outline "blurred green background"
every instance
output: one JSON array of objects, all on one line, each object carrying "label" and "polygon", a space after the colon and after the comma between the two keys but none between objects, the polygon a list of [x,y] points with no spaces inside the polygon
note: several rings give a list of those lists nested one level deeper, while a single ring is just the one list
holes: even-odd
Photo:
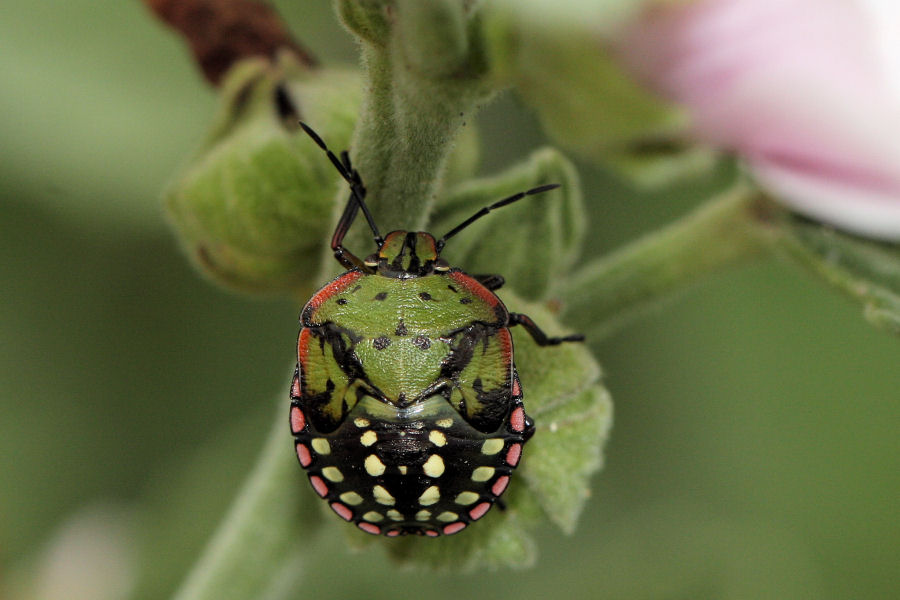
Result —
[{"label": "blurred green background", "polygon": [[[240,297],[217,290],[190,269],[165,221],[159,200],[162,187],[204,135],[216,97],[201,79],[180,39],[150,16],[139,2],[36,0],[5,5],[0,20],[0,540],[0,597],[40,597],[58,566],[60,537],[85,510],[96,517],[68,559],[91,557],[83,541],[112,535],[114,553],[97,551],[95,567],[78,570],[84,584],[134,557],[137,598],[167,598],[201,548],[258,452],[275,411],[283,409],[294,349],[298,301]],[[457,575],[398,571],[380,552],[350,553],[339,536],[307,551],[298,596],[397,598],[398,585],[423,598],[523,598],[899,598],[900,512],[900,340],[869,328],[851,306],[787,263],[770,260],[708,280],[665,310],[595,346],[617,409],[608,457],[578,531],[569,538],[548,526],[539,533],[541,559],[531,571]],[[675,218],[703,198],[697,188],[642,195],[602,171],[581,165],[594,231],[585,256],[595,256]],[[483,112],[484,172],[497,171],[544,142],[534,119],[515,99],[508,96]],[[356,49],[323,2],[275,2],[299,39],[327,63],[355,63]]]}]

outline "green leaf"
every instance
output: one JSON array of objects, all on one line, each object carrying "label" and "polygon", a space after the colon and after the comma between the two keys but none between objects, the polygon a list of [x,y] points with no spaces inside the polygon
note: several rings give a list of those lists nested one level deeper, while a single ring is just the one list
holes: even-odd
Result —
[{"label": "green leaf", "polygon": [[584,504],[590,495],[590,476],[601,468],[602,458],[595,450],[603,444],[611,425],[611,400],[604,388],[590,387],[563,406],[544,412],[533,412],[532,416],[541,424],[539,431],[541,435],[535,437],[528,449],[531,459],[521,473],[547,517],[566,533],[573,532]]},{"label": "green leaf", "polygon": [[[612,405],[610,395],[600,382],[601,370],[584,344],[568,343],[553,347],[538,347],[524,330],[514,329],[516,363],[526,395],[526,408],[537,424],[535,436],[526,447],[528,458],[523,460],[521,474],[545,516],[567,533],[572,532],[585,502],[590,494],[590,478],[602,465],[601,453],[612,423]],[[549,310],[536,304],[525,305],[504,296],[513,311],[528,313],[550,336],[568,333],[560,327]]]},{"label": "green leaf", "polygon": [[900,335],[900,245],[870,240],[844,233],[794,215],[788,215],[782,222],[782,235],[778,241],[788,254],[830,285],[840,290],[861,305],[865,319],[877,327]]},{"label": "green leaf", "polygon": [[466,182],[454,188],[436,210],[431,228],[435,235],[440,236],[482,208],[511,195],[548,183],[559,183],[561,188],[527,197],[511,205],[501,208],[478,221],[448,242],[444,255],[452,264],[472,273],[496,273],[501,275],[526,298],[535,299],[545,298],[566,274],[579,255],[586,227],[586,220],[578,175],[574,166],[554,148],[544,148],[535,152],[524,162],[497,176]]},{"label": "green leaf", "polygon": [[473,124],[468,124],[460,130],[449,157],[444,173],[444,186],[453,186],[474,176],[480,164],[481,154],[480,141],[477,127]]},{"label": "green leaf", "polygon": [[718,156],[712,149],[693,143],[686,134],[688,116],[683,110],[652,93],[637,82],[621,67],[614,50],[616,34],[628,19],[647,5],[663,3],[659,0],[563,0],[550,4],[537,0],[499,0],[486,6],[484,22],[485,49],[491,75],[500,86],[513,86],[526,102],[535,109],[546,132],[559,143],[582,156],[611,167],[641,187],[655,188],[706,173],[714,167]]}]

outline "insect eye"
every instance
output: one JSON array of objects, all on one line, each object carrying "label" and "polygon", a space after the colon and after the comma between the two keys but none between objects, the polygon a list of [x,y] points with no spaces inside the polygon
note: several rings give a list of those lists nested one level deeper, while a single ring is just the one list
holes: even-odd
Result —
[{"label": "insect eye", "polygon": [[435,271],[441,272],[445,272],[450,270],[450,266],[448,262],[441,258],[435,259],[434,267]]}]

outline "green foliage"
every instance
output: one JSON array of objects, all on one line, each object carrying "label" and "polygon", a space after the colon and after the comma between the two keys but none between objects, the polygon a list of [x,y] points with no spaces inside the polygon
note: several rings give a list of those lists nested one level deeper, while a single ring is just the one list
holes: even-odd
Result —
[{"label": "green foliage", "polygon": [[607,164],[637,187],[643,189],[656,189],[673,184],[677,184],[707,175],[718,166],[722,158],[718,152],[709,147],[697,144],[686,139],[680,134],[669,135],[664,133],[657,135],[653,134],[628,140],[620,146],[602,154],[599,159]]},{"label": "green foliage", "polygon": [[[867,319],[893,332],[900,331],[900,259],[897,247],[854,238],[789,215],[747,187],[736,188],[676,222],[602,258],[579,257],[586,222],[578,178],[571,164],[555,150],[544,149],[500,175],[470,181],[479,163],[473,114],[503,88],[512,87],[558,143],[653,186],[706,169],[716,157],[683,142],[684,115],[646,94],[618,70],[605,43],[608,30],[646,2],[615,0],[456,2],[339,0],[338,13],[362,46],[364,73],[301,70],[285,57],[273,64],[250,61],[235,68],[221,93],[221,109],[207,139],[167,191],[168,211],[188,252],[207,275],[241,290],[306,292],[328,279],[320,259],[347,191],[324,156],[273,101],[277,85],[284,84],[300,116],[314,126],[336,151],[348,147],[366,182],[376,218],[383,227],[427,227],[438,235],[485,204],[541,183],[560,182],[562,189],[526,199],[478,223],[447,246],[447,257],[470,272],[495,272],[506,276],[509,289],[500,291],[512,310],[527,312],[552,334],[564,331],[549,306],[560,307],[567,322],[597,340],[711,272],[779,248],[861,304]],[[629,458],[609,485],[622,485],[602,511],[633,515],[617,528],[588,523],[574,532],[580,545],[599,527],[609,537],[591,552],[541,553],[546,563],[575,578],[596,565],[607,566],[602,588],[612,597],[688,596],[714,589],[723,597],[800,597],[820,577],[805,557],[821,554],[842,567],[827,575],[837,589],[869,581],[883,592],[895,584],[876,572],[895,557],[871,548],[891,545],[889,527],[870,534],[871,524],[888,512],[893,433],[891,381],[832,381],[833,370],[852,363],[857,352],[819,361],[807,404],[795,411],[775,393],[797,377],[782,365],[788,351],[751,338],[769,324],[751,314],[742,330],[732,306],[667,324],[675,334],[641,333],[611,351],[627,416],[622,454]],[[30,255],[20,268],[29,295],[11,286],[2,301],[17,318],[5,331],[12,353],[6,389],[16,416],[7,420],[5,448],[24,459],[6,465],[14,482],[55,442],[64,449],[28,490],[79,488],[78,502],[98,493],[83,455],[99,464],[121,448],[121,431],[134,443],[102,493],[120,496],[123,478],[144,467],[171,445],[173,466],[184,464],[183,441],[260,401],[211,396],[202,421],[190,411],[212,381],[227,389],[234,371],[250,362],[245,343],[233,342],[231,362],[222,360],[222,323],[247,320],[248,305],[237,303],[234,313],[178,310],[178,293],[158,297],[145,289],[150,279],[199,294],[151,260],[164,246],[130,238],[100,245],[93,260],[59,264],[59,256],[95,233],[28,212],[32,228],[8,227],[2,242],[11,256]],[[376,570],[384,554],[412,566],[450,570],[533,565],[539,549],[532,532],[548,521],[571,533],[590,491],[590,477],[599,468],[612,413],[597,363],[582,344],[540,349],[517,327],[515,353],[528,408],[538,427],[505,499],[508,505],[459,535],[436,540],[372,538],[337,520],[308,490],[290,449],[284,406],[259,462],[182,591],[180,598],[284,597],[299,588],[276,588],[316,559],[328,569],[301,571],[303,577],[334,580],[348,562],[355,571]],[[150,513],[146,598],[164,596],[186,557],[181,536],[193,543],[223,503],[221,483],[239,467],[229,460],[253,450],[252,434],[207,449],[179,481],[183,494],[159,492],[139,508]],[[666,497],[682,480],[707,484],[698,494],[713,496],[734,515],[719,522],[694,502],[654,513],[626,495]],[[813,530],[829,522],[867,533],[798,541],[785,527],[766,528],[741,517],[764,501],[778,506],[776,519]],[[47,205],[47,192],[24,194],[9,180],[33,147],[53,146],[37,118],[7,160],[6,196]],[[101,130],[111,154],[119,151],[127,129],[94,125],[128,104],[129,96],[113,96],[71,143],[84,148],[83,132]],[[760,362],[751,378],[744,371],[715,391],[708,388],[729,361],[712,353],[727,326],[729,351]],[[77,205],[87,223],[115,205],[130,217],[148,213],[114,187],[102,199]],[[92,69],[54,55],[52,75],[35,89],[85,84]],[[60,508],[33,508],[31,498],[16,502],[16,521],[51,524]],[[318,552],[345,534],[372,554],[336,559]],[[67,324],[35,327],[35,314],[51,303],[47,288],[66,300],[55,305]],[[47,71],[16,56],[6,63],[16,93],[31,74]],[[151,299],[110,315],[106,286]],[[85,350],[79,362],[60,361],[48,378],[45,357],[60,346]],[[10,547],[31,551],[41,538],[15,522]],[[173,372],[199,389],[159,387],[146,372]],[[22,405],[34,380],[49,403],[43,414]],[[63,170],[74,189],[109,169],[105,160],[85,178],[80,168]],[[175,320],[197,321],[212,314],[206,329],[187,339]],[[67,98],[69,110],[82,110],[104,95]],[[35,243],[46,227],[63,228],[70,237]],[[627,210],[628,223],[653,214],[635,201]],[[813,449],[831,465],[857,458],[823,476]],[[371,249],[371,237],[358,223],[352,241]],[[544,570],[528,581],[555,587],[560,583]],[[428,569],[418,569],[419,583],[443,582]],[[757,274],[743,294],[757,293],[767,282]],[[46,413],[67,425],[61,432],[45,426]],[[606,192],[590,203],[616,211]],[[123,368],[133,346],[149,349]],[[174,421],[192,431],[178,436],[167,432]],[[25,39],[7,26],[4,32],[25,48]],[[162,60],[154,75],[170,75],[171,65]],[[213,340],[205,362],[195,349]],[[760,572],[783,584],[774,593]],[[813,507],[827,493],[842,500]],[[106,91],[105,71],[92,88]],[[854,348],[878,342],[860,335]],[[359,583],[366,592],[378,586],[374,579]],[[681,362],[669,358],[686,347],[692,343]],[[662,463],[667,475],[646,477]],[[104,440],[114,419],[118,436]],[[595,230],[615,233],[615,225],[603,224]],[[761,359],[744,349],[755,343]],[[111,420],[111,406],[126,414]],[[777,429],[788,431],[778,447]],[[396,594],[396,580],[382,587]]]},{"label": "green foliage", "polygon": [[594,2],[566,0],[549,5],[545,2],[501,0],[486,5],[484,23],[485,46],[491,76],[499,86],[512,86],[538,115],[546,132],[560,144],[590,159],[612,166],[638,184],[653,187],[707,171],[714,165],[714,153],[688,142],[684,134],[689,121],[686,114],[652,94],[633,79],[616,60],[612,33],[626,17],[650,2],[629,0]]},{"label": "green foliage", "polygon": [[[698,171],[710,164],[709,155],[686,145],[671,146],[670,138],[685,122],[674,109],[645,92],[623,74],[612,58],[597,26],[606,18],[616,21],[641,3],[610,2],[595,10],[580,2],[565,2],[547,19],[538,3],[525,3],[521,10],[503,1],[485,6],[448,0],[438,2],[338,2],[338,13],[362,45],[365,73],[363,85],[352,73],[303,69],[284,54],[274,65],[251,61],[234,69],[223,87],[221,111],[206,142],[166,194],[170,218],[179,229],[189,255],[205,272],[226,285],[244,290],[307,292],[320,267],[321,240],[327,237],[334,217],[334,173],[317,148],[296,127],[295,118],[305,118],[337,152],[351,145],[351,157],[367,185],[369,206],[386,229],[425,227],[435,198],[448,195],[449,186],[471,174],[478,158],[471,127],[467,126],[474,112],[500,89],[512,85],[538,113],[550,133],[570,147],[629,172],[639,181],[655,183]],[[539,298],[573,261],[581,240],[578,227],[584,221],[571,209],[574,199],[546,212],[547,222],[539,222],[539,212],[513,209],[531,217],[530,229],[521,218],[516,241],[502,252],[520,264],[509,271],[526,297]],[[532,166],[567,184],[568,193],[575,195],[574,169],[547,155]],[[470,244],[468,256],[474,269],[506,243],[502,237],[483,237],[481,244]],[[549,259],[525,265],[520,256],[528,241],[535,241]],[[281,85],[296,108],[285,114],[275,95]],[[346,241],[351,246],[369,242],[363,228],[357,228]],[[464,185],[449,195],[460,194],[459,206],[478,195]],[[552,193],[537,203],[557,206]],[[570,235],[546,237],[554,227]],[[548,239],[564,240],[558,248],[546,245]],[[519,277],[527,269],[532,277]]]},{"label": "green foliage", "polygon": [[334,3],[343,25],[362,41],[375,46],[384,47],[388,45],[391,26],[387,8],[388,4],[383,0],[365,0],[355,1],[341,0]]},{"label": "green foliage", "polygon": [[[536,434],[527,447],[530,459],[523,463],[522,475],[528,484],[528,493],[536,499],[545,517],[568,533],[572,532],[585,501],[590,494],[588,478],[602,466],[602,453],[612,421],[612,404],[608,393],[600,382],[601,370],[585,344],[572,343],[551,347],[538,347],[524,330],[514,329],[516,357],[524,390],[530,386],[528,409],[537,424]],[[512,310],[526,313],[542,325],[549,335],[564,335],[572,332],[563,330],[551,310],[538,304],[519,301],[511,293],[502,295]]]},{"label": "green foliage", "polygon": [[788,254],[828,284],[841,291],[861,305],[865,319],[875,326],[900,335],[900,245],[873,241],[836,231],[829,227],[792,215],[784,215],[782,222],[781,236],[778,241]]},{"label": "green foliage", "polygon": [[481,219],[449,242],[443,254],[452,264],[461,266],[470,273],[500,273],[522,295],[530,299],[545,299],[567,274],[580,255],[586,227],[586,220],[579,179],[573,165],[559,152],[551,148],[544,148],[535,152],[524,162],[496,176],[464,182],[451,189],[446,199],[436,208],[430,228],[438,237],[482,208],[506,197],[543,184],[558,183],[560,188],[541,194],[530,196]]},{"label": "green foliage", "polygon": [[468,16],[463,4],[455,0],[434,0],[430,2],[422,2],[418,0],[398,0],[396,4],[398,51],[402,54],[404,62],[416,73],[425,78],[440,80],[452,77],[465,68],[469,53],[470,41],[467,26]]},{"label": "green foliage", "polygon": [[[515,273],[525,262],[464,250],[485,242],[482,231],[459,236],[447,250],[485,261],[520,293],[534,278],[561,305],[566,324],[590,333],[591,348],[602,354],[617,401],[617,430],[607,466],[573,535],[563,536],[548,521],[567,527],[592,456],[552,451],[604,427],[602,391],[566,391],[567,402],[535,414],[539,428],[509,489],[510,512],[492,511],[481,524],[493,533],[481,539],[476,527],[425,549],[438,564],[443,542],[459,545],[446,567],[539,559],[534,570],[467,575],[397,567],[387,559],[389,542],[354,532],[311,494],[290,450],[285,403],[296,301],[258,302],[217,292],[186,269],[164,228],[157,193],[210,119],[212,100],[177,38],[148,18],[139,3],[50,1],[23,4],[0,19],[3,70],[0,178],[0,253],[3,257],[0,453],[13,458],[0,464],[3,598],[101,598],[110,580],[139,571],[133,599],[169,598],[224,513],[223,530],[187,588],[197,598],[387,598],[406,590],[428,598],[800,598],[897,597],[895,500],[899,493],[896,339],[859,326],[856,309],[772,260],[714,278],[683,302],[619,336],[600,339],[649,307],[719,269],[778,248],[854,299],[874,321],[896,328],[896,247],[853,238],[784,214],[755,199],[719,199],[658,232],[652,230],[708,194],[695,185],[653,194],[626,188],[606,173],[581,165],[592,220],[588,249],[573,277],[563,271],[556,283]],[[276,122],[263,92],[248,97],[256,116],[224,107],[211,135],[171,189],[187,183],[206,158],[223,174],[247,171],[240,188],[210,185],[195,221],[187,202],[174,217],[190,253],[193,241],[222,240],[218,261],[239,266],[217,276],[247,290],[284,289],[297,263],[277,260],[267,242],[308,244],[310,277],[299,287],[316,287],[328,278],[318,269],[337,208],[347,193],[316,149],[307,156],[324,217],[315,234],[303,215],[288,233],[244,214],[232,224],[216,222],[232,193],[258,193],[249,211],[273,212],[262,188],[272,170],[276,198],[312,142]],[[364,1],[338,4],[348,24],[354,17],[367,60],[390,67],[382,88],[348,73],[350,93],[332,96],[313,80],[338,73],[286,74],[299,105],[322,109],[308,120],[339,150],[348,144],[360,111],[346,108],[366,93],[390,101],[379,109],[402,110],[419,86],[432,102],[447,82],[426,76],[443,58],[410,54],[415,47],[443,52],[432,40],[457,40],[446,54],[475,79],[492,76],[482,29],[496,0],[464,3],[464,28],[410,42],[393,40],[400,30],[387,11],[406,4]],[[383,146],[367,146],[358,132],[353,152],[404,153],[428,142],[445,163],[392,181],[429,181],[419,212],[401,217],[426,222],[431,202],[440,224],[478,165],[474,102],[441,139],[428,140],[430,113],[369,123],[369,141],[384,131]],[[278,1],[293,30],[328,63],[357,50],[342,34],[327,5]],[[60,544],[69,521],[112,500],[143,526],[115,557],[95,552],[107,531],[87,528],[76,546]],[[494,106],[490,155],[508,161],[534,143],[528,93]],[[515,332],[527,404],[532,415],[542,405],[543,349],[530,362],[528,337]],[[541,3],[547,19],[576,9],[611,28],[606,7],[642,4],[625,0]],[[666,132],[622,142],[639,157],[671,156],[679,141]],[[235,493],[267,431],[272,402],[279,405],[270,443],[242,493]],[[262,250],[239,261],[224,252],[233,239]],[[386,217],[402,210],[385,194],[378,223],[406,225]],[[537,306],[520,306],[502,289],[507,302],[553,328]],[[367,553],[348,553],[345,532],[367,541]],[[638,175],[656,182],[672,174],[639,166]],[[525,200],[532,209],[552,210],[550,196]],[[505,235],[508,208],[486,234]],[[397,156],[373,166],[411,167],[415,163]],[[649,232],[632,244],[597,257],[638,232]],[[567,414],[582,414],[582,423],[563,429]],[[611,150],[594,156],[605,165],[619,157]],[[391,88],[398,76],[410,79],[408,89]],[[273,136],[265,144],[248,130]],[[537,2],[515,0],[524,11]]]},{"label": "green foliage", "polygon": [[[546,19],[546,4],[391,1],[337,1],[338,14],[361,44],[364,70],[362,98],[346,90],[357,85],[350,77],[336,85],[333,72],[305,73],[244,65],[225,89],[226,108],[208,143],[170,196],[169,208],[192,248],[202,247],[206,267],[233,286],[294,290],[323,279],[334,268],[324,243],[335,215],[347,198],[343,183],[335,195],[336,176],[318,148],[292,130],[272,102],[274,88],[287,77],[301,117],[309,121],[335,151],[351,145],[351,157],[367,186],[367,202],[383,230],[429,228],[439,235],[480,208],[511,194],[546,183],[562,183],[562,188],[527,199],[477,223],[449,244],[446,257],[471,273],[500,273],[527,301],[504,289],[510,309],[530,314],[552,335],[562,330],[545,302],[561,298],[568,317],[602,337],[629,317],[711,271],[755,257],[775,241],[791,240],[793,252],[833,260],[834,248],[798,226],[786,237],[776,216],[782,214],[753,189],[740,185],[669,227],[570,272],[578,263],[586,227],[579,180],[571,163],[555,150],[543,149],[501,175],[471,181],[478,153],[468,122],[480,106],[504,87],[514,87],[553,138],[586,156],[626,172],[639,182],[657,184],[708,169],[716,157],[679,140],[687,123],[682,112],[647,93],[622,73],[608,49],[604,19],[618,20],[643,3],[607,2],[598,6],[566,1]],[[506,511],[495,510],[462,534],[435,539],[374,539],[325,513],[324,527],[341,529],[353,545],[370,552],[378,546],[403,564],[453,570],[528,566],[538,553],[531,532],[546,520],[571,533],[589,494],[589,477],[600,468],[612,412],[610,398],[600,382],[600,369],[584,345],[538,348],[528,336],[516,330],[516,359],[528,408],[539,428],[505,499]],[[285,515],[296,493],[284,458],[270,443],[224,525],[182,592],[184,599],[219,598],[238,589],[244,595],[260,594],[282,564],[272,555],[313,530],[317,515]],[[843,246],[839,269],[879,276],[879,285],[864,288],[870,319],[896,326],[896,272],[872,258],[873,249]],[[241,555],[258,539],[266,559],[242,562]],[[371,244],[370,234],[358,224],[346,244]],[[309,192],[300,202],[270,192],[299,187]],[[312,257],[321,251],[328,263],[320,271]],[[274,514],[284,527],[271,527]]]},{"label": "green foliage", "polygon": [[[178,229],[186,251],[201,271],[227,287],[254,292],[294,292],[301,296],[310,293],[320,270],[318,259],[331,232],[336,195],[342,204],[347,194],[334,169],[319,148],[297,126],[297,118],[309,121],[337,152],[348,147],[359,109],[361,84],[358,74],[343,70],[302,70],[285,55],[277,66],[253,59],[235,67],[224,83],[220,108],[207,139],[165,194],[170,220]],[[477,135],[474,127],[466,127],[446,162],[447,181],[462,180],[472,174],[478,159]],[[283,115],[275,93],[281,85],[297,112]]]}]

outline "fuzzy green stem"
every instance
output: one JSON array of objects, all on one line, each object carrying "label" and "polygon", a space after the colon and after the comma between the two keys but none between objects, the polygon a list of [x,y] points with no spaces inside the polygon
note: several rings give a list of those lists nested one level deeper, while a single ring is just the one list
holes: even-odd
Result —
[{"label": "fuzzy green stem", "polygon": [[608,336],[659,303],[674,296],[707,275],[728,266],[753,258],[769,247],[768,220],[769,202],[758,192],[742,186],[707,203],[663,229],[645,236],[617,251],[590,263],[571,277],[559,293],[566,301],[564,316],[569,323],[580,323],[593,342]]},{"label": "fuzzy green stem", "polygon": [[[424,102],[423,110],[417,110],[402,97],[408,92],[391,74],[393,67],[389,51],[367,47],[365,54],[369,90],[357,127],[353,146],[356,166],[362,175],[369,193],[367,202],[381,225],[390,229],[420,229],[426,221],[432,202],[439,189],[444,167],[463,113],[471,107],[461,97],[443,102]],[[395,105],[405,105],[404,111],[395,110]]]},{"label": "fuzzy green stem", "polygon": [[[367,202],[380,226],[386,230],[401,229],[418,230],[426,223],[434,199],[440,193],[447,159],[460,129],[472,115],[479,101],[484,101],[491,92],[483,81],[484,68],[478,52],[470,52],[466,20],[459,2],[421,3],[417,1],[397,3],[391,34],[386,43],[376,43],[361,38],[366,93],[352,144],[352,158],[368,189]],[[360,227],[351,238],[353,245],[369,237]]]},{"label": "fuzzy green stem", "polygon": [[315,532],[314,518],[304,518],[304,512],[311,508],[304,500],[308,495],[297,477],[297,464],[290,450],[291,442],[286,422],[286,412],[281,405],[277,425],[270,434],[257,463],[205,551],[174,598],[178,600],[245,600],[249,598],[261,598],[289,573],[298,560],[298,535],[302,532],[307,538]]}]

